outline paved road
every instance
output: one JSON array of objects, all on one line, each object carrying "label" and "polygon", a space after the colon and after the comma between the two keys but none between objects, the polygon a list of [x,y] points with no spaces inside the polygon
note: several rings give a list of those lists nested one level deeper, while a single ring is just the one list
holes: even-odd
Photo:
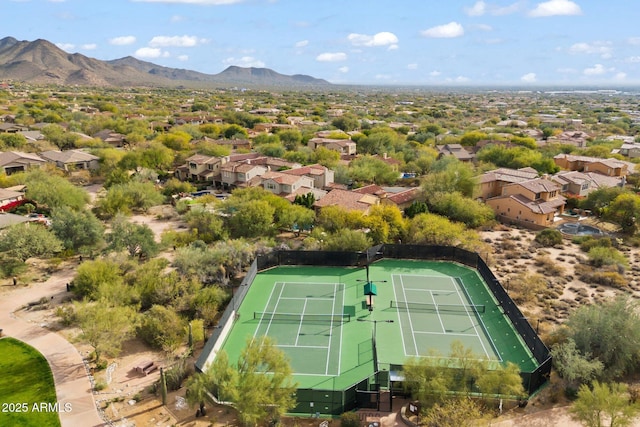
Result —
[{"label": "paved road", "polygon": [[[83,426],[92,427],[105,425],[98,412],[92,392],[92,388],[81,356],[73,345],[59,335],[46,329],[41,325],[18,318],[13,313],[29,302],[38,300],[43,297],[49,298],[60,298],[66,295],[66,283],[70,282],[75,274],[74,269],[66,269],[50,278],[47,282],[34,284],[27,287],[20,287],[9,293],[4,293],[0,301],[0,327],[3,331],[3,335],[10,336],[25,342],[35,348],[44,355],[48,361],[53,373],[58,401],[62,406],[66,403],[71,403],[71,411],[59,413],[62,427],[74,427]],[[3,285],[12,282],[8,280]]]}]

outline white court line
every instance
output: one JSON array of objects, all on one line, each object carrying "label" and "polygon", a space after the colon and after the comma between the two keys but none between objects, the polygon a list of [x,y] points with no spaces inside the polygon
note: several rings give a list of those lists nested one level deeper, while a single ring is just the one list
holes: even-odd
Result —
[{"label": "white court line", "polygon": [[276,347],[291,348],[299,348],[318,349],[326,349],[329,347],[323,346],[310,346],[304,345],[306,346],[296,345],[287,345],[281,344],[283,345],[277,344]]},{"label": "white court line", "polygon": [[256,337],[264,318],[264,314],[267,312],[267,308],[275,290],[278,283],[282,283],[280,282],[275,282],[268,299],[265,305],[265,308],[259,322],[258,326],[255,331],[253,335],[253,339],[254,338]]},{"label": "white court line", "polygon": [[[277,308],[279,304],[282,294],[286,285],[287,284],[283,283],[279,296],[273,311],[276,312],[277,312]],[[268,331],[269,331],[272,324],[272,320],[274,319],[270,319],[266,330],[264,335],[268,335]]]},{"label": "white court line", "polygon": [[473,334],[456,333],[452,332],[441,332],[421,331],[415,331],[416,334],[422,334],[445,335],[460,336],[473,337],[477,337],[477,335]]},{"label": "white court line", "polygon": [[433,293],[430,291],[431,298],[435,307],[435,311],[437,315],[442,328],[443,333],[446,333],[446,329],[443,322],[442,318],[439,311],[438,305],[435,300]]},{"label": "white court line", "polygon": [[[404,338],[402,323],[402,317],[400,314],[399,308],[395,311],[397,312],[400,329],[401,333],[401,337],[403,346],[404,354],[406,356],[408,356],[406,348],[406,346]],[[397,276],[393,274],[391,276],[392,282],[392,286],[395,300],[397,301],[396,287],[395,284],[394,276]]]},{"label": "white court line", "polygon": [[[415,351],[415,355],[419,355],[416,338],[412,322],[411,314],[408,311],[407,315],[409,322],[413,339]],[[402,280],[402,275],[400,275],[400,283],[402,288],[405,301],[407,301],[406,293],[404,287],[403,278]]]},{"label": "white court line", "polygon": [[314,297],[283,297],[280,299],[285,300],[307,300],[312,299],[316,301],[321,300],[325,300],[329,301],[334,300],[334,298]]},{"label": "white court line", "polygon": [[306,310],[307,302],[306,298],[303,306],[302,315],[301,317],[299,326],[296,337],[295,346],[297,346],[301,331],[303,322],[304,314]]},{"label": "white court line", "polygon": [[[339,342],[338,363],[338,368],[337,375],[340,375],[341,371],[341,361],[342,349],[343,329],[343,325],[344,327],[343,323],[340,327],[340,338]],[[343,286],[342,297],[341,306],[344,306],[345,295],[345,291],[346,287],[343,283],[342,288]]]},{"label": "white court line", "polygon": [[[491,359],[491,357],[487,351],[484,342],[478,332],[475,321],[474,320],[469,313],[469,309],[465,307],[465,311],[473,327],[477,337],[481,344],[484,352],[488,359]],[[459,298],[463,306],[464,304],[465,306],[465,301],[461,295],[459,291],[458,287],[453,278],[452,277],[452,281],[456,286],[456,291]],[[473,304],[473,301],[469,301],[470,304]]]},{"label": "white court line", "polygon": [[[332,341],[333,333],[333,322],[332,320],[329,330],[329,338],[327,354],[327,359],[326,363],[325,374],[328,375],[328,371],[330,359]],[[335,314],[335,297],[333,300],[332,309],[332,314],[331,312],[332,319]],[[333,293],[335,296],[336,292],[336,286],[334,283],[334,291]]]}]

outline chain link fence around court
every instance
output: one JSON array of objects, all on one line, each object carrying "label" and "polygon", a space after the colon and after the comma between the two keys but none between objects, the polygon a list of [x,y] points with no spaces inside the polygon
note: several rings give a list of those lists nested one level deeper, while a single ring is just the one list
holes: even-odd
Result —
[{"label": "chain link fence around court", "polygon": [[[258,256],[252,264],[247,274],[228,305],[196,363],[196,368],[201,371],[209,364],[216,351],[222,344],[233,322],[236,311],[242,302],[258,272],[281,265],[289,265],[361,267],[384,258],[405,259],[436,260],[456,262],[476,269],[501,306],[522,339],[529,348],[539,365],[533,372],[521,372],[525,388],[530,395],[548,380],[551,370],[551,357],[548,349],[486,264],[480,255],[460,248],[445,246],[387,244],[373,247],[361,252],[323,251],[276,251]],[[361,394],[380,390],[371,390],[378,385],[366,379],[342,390],[298,390],[298,404],[294,412],[311,412],[311,401],[322,405],[323,413],[339,414],[364,404]],[[381,372],[375,372],[374,377],[378,376]]]},{"label": "chain link fence around court", "polygon": [[277,251],[258,257],[258,271],[280,265],[357,266],[364,266],[384,258],[405,259],[435,260],[456,262],[476,269],[498,302],[520,336],[532,353],[539,366],[534,372],[521,372],[525,387],[529,394],[534,392],[547,381],[550,375],[552,362],[549,350],[541,340],[536,332],[479,254],[461,248],[448,246],[427,245],[385,244],[372,247],[362,252],[297,251]]}]

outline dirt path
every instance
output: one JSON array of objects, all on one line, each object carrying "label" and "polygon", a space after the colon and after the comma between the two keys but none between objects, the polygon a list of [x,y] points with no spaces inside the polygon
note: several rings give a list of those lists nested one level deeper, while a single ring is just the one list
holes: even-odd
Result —
[{"label": "dirt path", "polygon": [[0,326],[3,330],[3,335],[13,337],[32,346],[42,353],[49,363],[54,377],[58,404],[64,405],[68,402],[71,406],[70,412],[59,412],[62,427],[93,426],[101,426],[105,425],[97,410],[92,391],[92,385],[89,379],[82,357],[75,347],[58,334],[47,329],[47,325],[33,322],[22,318],[15,313],[30,302],[45,298],[49,300],[59,300],[67,296],[66,283],[70,282],[75,274],[75,268],[69,267],[50,277],[46,282],[30,284],[26,286],[20,286],[10,292],[4,292],[0,301]]}]

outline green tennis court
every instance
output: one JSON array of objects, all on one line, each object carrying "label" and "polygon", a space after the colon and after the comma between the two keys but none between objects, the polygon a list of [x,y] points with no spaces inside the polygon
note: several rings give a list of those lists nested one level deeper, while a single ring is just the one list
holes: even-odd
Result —
[{"label": "green tennis court", "polygon": [[266,335],[272,337],[278,347],[288,355],[300,389],[340,390],[371,376],[378,370],[398,370],[409,357],[447,357],[454,341],[459,341],[481,358],[498,362],[513,361],[524,370],[535,369],[537,363],[514,329],[475,270],[455,263],[385,259],[370,265],[370,280],[378,288],[370,312],[364,290],[366,275],[363,268],[280,266],[258,273],[238,310],[238,315],[222,346],[232,360],[237,357],[248,339]]}]

